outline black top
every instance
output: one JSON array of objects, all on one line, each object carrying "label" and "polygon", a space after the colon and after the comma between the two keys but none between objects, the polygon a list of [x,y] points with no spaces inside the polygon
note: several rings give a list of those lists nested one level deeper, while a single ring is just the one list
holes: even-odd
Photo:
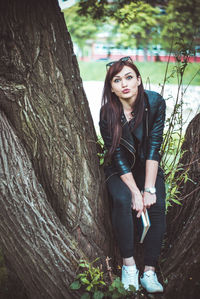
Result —
[{"label": "black top", "polygon": [[137,161],[139,158],[138,151],[139,141],[135,135],[134,132],[136,131],[133,129],[135,124],[135,117],[134,117],[128,122],[129,126],[129,129],[132,135],[134,142],[134,146],[136,151],[135,153],[135,157]]}]

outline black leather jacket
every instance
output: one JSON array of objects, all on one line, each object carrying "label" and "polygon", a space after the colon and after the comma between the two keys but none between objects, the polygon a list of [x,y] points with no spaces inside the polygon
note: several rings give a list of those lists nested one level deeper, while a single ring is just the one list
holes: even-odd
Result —
[{"label": "black leather jacket", "polygon": [[[161,95],[153,91],[145,90],[145,105],[143,119],[139,126],[135,129],[133,133],[137,139],[138,143],[138,150],[137,155],[143,165],[145,166],[145,160],[155,160],[160,162],[160,156],[159,152],[160,148],[163,138],[163,130],[164,126],[166,105],[164,100]],[[135,162],[135,156],[136,152],[134,139],[129,127],[129,125],[123,112],[121,117],[122,129],[122,134],[119,145],[116,149],[112,156],[111,160],[104,168],[107,179],[114,174],[122,175],[128,173],[133,169]],[[110,148],[112,143],[112,139],[108,132],[107,120],[101,118],[101,112],[100,114],[100,122],[99,122],[101,134],[104,141],[105,146],[106,150]],[[159,171],[163,171],[160,168]]]}]

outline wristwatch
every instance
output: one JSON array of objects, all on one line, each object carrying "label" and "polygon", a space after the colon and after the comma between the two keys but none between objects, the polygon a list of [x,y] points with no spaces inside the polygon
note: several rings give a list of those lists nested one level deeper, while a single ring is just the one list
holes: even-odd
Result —
[{"label": "wristwatch", "polygon": [[156,188],[154,187],[149,187],[144,189],[145,192],[149,192],[151,194],[155,194],[156,192]]}]

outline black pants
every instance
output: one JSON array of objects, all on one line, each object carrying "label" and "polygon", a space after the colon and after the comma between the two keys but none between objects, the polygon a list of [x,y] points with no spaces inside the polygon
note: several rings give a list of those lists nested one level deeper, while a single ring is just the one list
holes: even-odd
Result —
[{"label": "black pants", "polygon": [[[119,246],[120,251],[123,258],[134,256],[134,227],[133,216],[136,217],[136,213],[134,213],[131,207],[132,199],[130,190],[126,184],[122,181],[118,175],[113,175],[108,179],[107,184],[109,192],[112,198],[112,222],[113,226]],[[155,204],[151,206],[148,210],[151,225],[147,234],[144,240],[144,261],[145,265],[151,266],[155,266],[157,262],[161,249],[163,237],[165,230],[165,187],[164,178],[162,173],[157,175],[156,184],[156,197],[157,199]],[[145,172],[145,168],[138,167],[133,171],[133,175],[137,185],[140,190],[144,190]],[[140,217],[137,221],[138,227],[141,229],[142,225]]]}]

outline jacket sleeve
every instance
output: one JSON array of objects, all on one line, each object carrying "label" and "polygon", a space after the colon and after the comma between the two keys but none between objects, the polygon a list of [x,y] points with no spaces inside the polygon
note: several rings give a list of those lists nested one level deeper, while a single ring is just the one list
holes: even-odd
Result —
[{"label": "jacket sleeve", "polygon": [[163,132],[165,120],[166,104],[164,99],[159,95],[157,102],[157,109],[155,117],[152,128],[149,133],[148,143],[147,150],[147,160],[155,160],[159,162],[160,160],[160,156],[159,152],[163,139]]},{"label": "jacket sleeve", "polygon": [[[130,164],[127,159],[125,152],[121,147],[120,144],[115,150],[112,156],[112,161],[119,175],[120,176],[127,173],[131,172]],[[102,120],[100,117],[100,121],[99,123],[101,135],[104,141],[105,148],[108,150],[109,150],[112,144],[112,138],[109,133],[108,130],[108,126],[106,120]]]}]

